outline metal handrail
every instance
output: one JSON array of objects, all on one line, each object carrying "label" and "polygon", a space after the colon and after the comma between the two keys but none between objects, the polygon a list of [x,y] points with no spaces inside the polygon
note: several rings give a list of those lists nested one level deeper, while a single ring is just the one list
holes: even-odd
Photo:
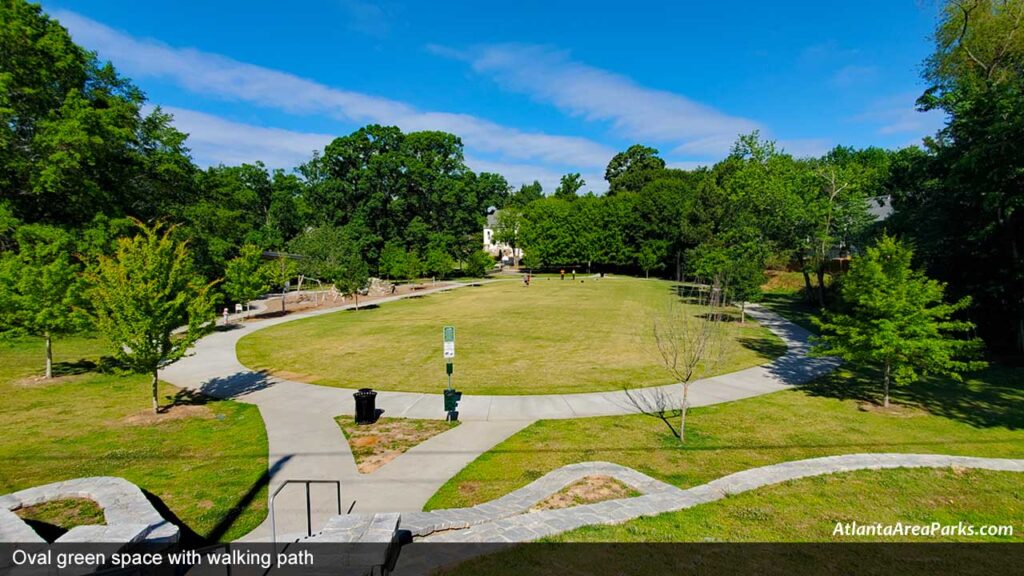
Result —
[{"label": "metal handrail", "polygon": [[280,492],[289,484],[304,484],[305,488],[307,519],[307,537],[312,536],[311,515],[310,484],[334,484],[337,489],[337,511],[338,515],[342,515],[341,483],[337,480],[304,480],[290,479],[284,481],[271,495],[269,504],[270,508],[270,516],[272,532],[272,542],[276,545],[276,525],[274,507],[275,499]]}]

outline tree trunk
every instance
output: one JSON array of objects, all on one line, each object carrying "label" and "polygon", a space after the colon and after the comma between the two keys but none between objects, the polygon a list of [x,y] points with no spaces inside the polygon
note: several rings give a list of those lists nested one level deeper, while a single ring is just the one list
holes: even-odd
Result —
[{"label": "tree trunk", "polygon": [[681,443],[685,443],[685,432],[686,418],[688,406],[688,383],[683,383],[683,396],[681,406],[681,415],[679,436]]},{"label": "tree trunk", "polygon": [[49,332],[44,333],[45,339],[45,378],[49,379],[52,378],[52,338]]},{"label": "tree trunk", "polygon": [[884,373],[884,396],[883,407],[888,408],[890,405],[889,389],[890,385],[890,362],[887,361],[885,364]]},{"label": "tree trunk", "polygon": [[645,270],[645,279],[649,279],[649,270]]},{"label": "tree trunk", "polygon": [[805,268],[802,272],[805,284],[805,296],[808,301],[809,302],[813,301],[815,292],[813,286],[811,282],[810,275]]},{"label": "tree trunk", "polygon": [[283,314],[286,310],[286,299],[287,291],[285,287],[282,287],[282,292],[281,311]]},{"label": "tree trunk", "polygon": [[159,414],[158,395],[158,370],[154,369],[152,376],[152,402],[154,414]]},{"label": "tree trunk", "polygon": [[826,305],[825,286],[825,265],[823,264],[818,266],[816,273],[817,273],[818,287],[818,299],[820,308],[824,309]]},{"label": "tree trunk", "polygon": [[355,309],[358,310],[359,308],[359,297],[358,290],[354,292],[355,304]]},{"label": "tree trunk", "polygon": [[745,324],[745,301],[743,301],[740,306],[741,314],[741,324]]}]

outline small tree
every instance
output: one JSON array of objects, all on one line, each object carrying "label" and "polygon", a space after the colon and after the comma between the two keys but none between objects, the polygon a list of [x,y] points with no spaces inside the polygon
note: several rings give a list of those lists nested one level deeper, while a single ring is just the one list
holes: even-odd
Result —
[{"label": "small tree", "polygon": [[70,235],[60,229],[41,225],[24,225],[17,229],[14,236],[18,252],[6,254],[0,262],[0,331],[14,334],[25,333],[45,338],[45,378],[52,378],[52,339],[54,335],[71,333],[81,330],[87,324],[87,318],[81,308],[83,291],[83,284],[79,275],[80,267],[73,256],[74,242]]},{"label": "small tree", "polygon": [[638,264],[645,274],[645,278],[649,278],[649,270],[662,268],[663,256],[666,248],[664,242],[659,241],[644,242],[636,256]]},{"label": "small tree", "polygon": [[400,280],[406,278],[406,252],[403,246],[398,242],[393,240],[386,243],[381,253],[379,259],[379,273],[389,280],[394,279]]},{"label": "small tree", "polygon": [[250,302],[267,292],[269,288],[267,271],[262,262],[262,251],[255,245],[247,244],[241,248],[239,256],[226,263],[225,272],[224,290],[233,301],[240,303],[244,303],[248,312]]},{"label": "small tree", "polygon": [[957,381],[961,380],[960,372],[981,369],[985,363],[969,360],[980,350],[981,342],[977,339],[959,339],[953,335],[973,330],[971,322],[954,320],[951,316],[971,304],[968,297],[950,305],[944,301],[944,284],[928,278],[911,266],[912,250],[891,237],[883,236],[875,246],[868,248],[865,255],[854,259],[841,285],[840,293],[842,308],[838,311],[825,313],[824,319],[814,319],[822,334],[814,343],[812,353],[821,356],[837,356],[857,366],[878,368],[882,373],[885,408],[890,404],[890,384],[901,385],[915,381],[923,374],[945,374]]},{"label": "small tree", "polygon": [[486,276],[489,270],[494,265],[494,260],[488,253],[482,250],[478,250],[471,254],[467,262],[466,268],[466,272],[469,276],[478,277],[482,277]]},{"label": "small tree", "polygon": [[95,326],[110,340],[115,356],[134,371],[151,375],[153,410],[158,413],[158,371],[160,367],[180,359],[199,338],[213,329],[215,320],[214,305],[210,295],[212,284],[208,284],[195,272],[192,259],[185,244],[172,238],[173,227],[165,228],[160,225],[149,227],[139,222],[137,236],[119,239],[113,256],[101,256],[87,274],[91,285],[88,294],[93,305]]},{"label": "small tree", "polygon": [[286,312],[286,298],[287,294],[286,285],[289,280],[297,274],[297,267],[294,261],[284,256],[280,256],[274,261],[265,263],[262,270],[265,279],[272,287],[280,287],[282,292],[281,303],[281,312]]},{"label": "small tree", "polygon": [[[725,333],[723,324],[724,314],[722,302],[725,288],[719,279],[709,285],[698,283],[680,287],[680,294],[687,305],[673,299],[661,315],[654,318],[652,325],[653,339],[658,355],[667,371],[682,388],[682,394],[678,402],[662,387],[653,388],[625,389],[630,402],[642,413],[659,417],[681,441],[685,443],[685,430],[690,384],[710,372],[721,360],[723,354]],[[669,420],[679,416],[680,428],[676,431]]]},{"label": "small tree", "polygon": [[330,278],[342,293],[355,296],[355,309],[359,310],[359,292],[365,288],[369,278],[367,265],[353,245],[348,245],[341,255],[338,264]]},{"label": "small tree", "polygon": [[518,268],[519,264],[520,233],[524,218],[522,208],[517,205],[511,205],[505,207],[496,214],[497,223],[494,232],[494,241],[507,244],[512,249],[513,267]]},{"label": "small tree", "polygon": [[701,245],[691,252],[693,270],[700,277],[711,277],[720,278],[725,289],[723,304],[731,303],[740,307],[740,321],[745,324],[745,304],[749,301],[758,301],[762,295],[761,287],[765,280],[764,270],[769,253],[763,240],[758,239],[755,231],[748,228],[739,228],[723,233],[720,237]]},{"label": "small tree", "polygon": [[454,267],[454,263],[452,257],[442,247],[431,247],[427,253],[425,263],[425,268],[428,273],[439,278],[443,279],[449,275]]}]

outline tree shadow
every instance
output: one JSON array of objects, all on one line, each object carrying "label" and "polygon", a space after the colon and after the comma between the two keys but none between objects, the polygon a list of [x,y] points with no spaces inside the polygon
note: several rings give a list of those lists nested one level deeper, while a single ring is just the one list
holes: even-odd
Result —
[{"label": "tree shadow", "polygon": [[220,400],[220,398],[215,398],[193,389],[184,388],[179,390],[173,395],[168,395],[164,397],[167,402],[158,410],[163,413],[171,410],[172,408],[182,406],[198,406],[205,405],[211,402]]},{"label": "tree shadow", "polygon": [[180,528],[179,547],[186,549],[194,549],[219,543],[260,493],[266,488],[281,469],[293,456],[288,455],[281,458],[271,467],[264,471],[231,508],[222,515],[208,534],[204,536],[198,533],[184,522],[157,496],[147,491],[143,490],[144,495],[163,518]]},{"label": "tree shadow", "polygon": [[54,376],[64,376],[79,375],[94,371],[98,367],[97,363],[87,359],[80,359],[76,361],[66,361],[53,363],[52,370]]},{"label": "tree shadow", "polygon": [[[348,312],[357,312],[370,310],[374,310],[380,308],[379,304],[374,304],[362,304],[357,308],[349,308],[344,311]],[[422,296],[417,296],[415,297],[407,297],[404,299],[422,298]]]},{"label": "tree shadow", "polygon": [[[910,385],[891,388],[891,400],[896,403],[920,408],[932,414],[959,421],[978,428],[1005,427],[1011,430],[1024,429],[1024,369],[993,365],[989,369],[965,376],[963,383],[944,376],[927,377]],[[881,404],[883,399],[881,373],[869,370],[841,370],[806,382],[799,388],[812,395],[839,399]]]},{"label": "tree shadow", "polygon": [[787,347],[784,342],[774,339],[763,337],[758,337],[742,336],[735,339],[741,346],[756,353],[765,358],[776,358],[784,355],[787,351]]},{"label": "tree shadow", "polygon": [[215,377],[202,384],[198,392],[203,395],[209,396],[220,399],[227,399],[236,397],[267,388],[273,384],[266,371],[243,371],[224,377]]},{"label": "tree shadow", "polygon": [[995,365],[987,369],[964,377],[964,382],[958,382],[947,377],[931,377],[898,390],[894,396],[899,400],[917,405],[934,414],[961,421],[980,428],[995,427],[1005,427],[1012,430],[1024,429],[1024,369]]},{"label": "tree shadow", "polygon": [[818,317],[821,312],[818,307],[808,302],[801,293],[774,293],[768,292],[763,294],[760,303],[788,320],[813,333],[817,330],[812,318]]}]

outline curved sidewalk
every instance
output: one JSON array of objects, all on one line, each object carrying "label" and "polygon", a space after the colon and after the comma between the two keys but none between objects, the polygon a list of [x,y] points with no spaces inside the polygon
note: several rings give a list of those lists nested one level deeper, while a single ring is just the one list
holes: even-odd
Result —
[{"label": "curved sidewalk", "polygon": [[[246,323],[230,330],[216,332],[197,342],[194,353],[161,371],[162,380],[218,398],[230,398],[257,405],[264,421],[269,447],[267,483],[271,494],[288,479],[339,480],[342,485],[342,510],[354,505],[357,512],[417,512],[444,483],[480,455],[535,420],[638,413],[637,405],[659,401],[677,405],[682,388],[679,384],[650,388],[579,394],[519,396],[464,396],[460,406],[460,425],[414,447],[372,474],[359,474],[350,448],[334,417],[353,413],[353,390],[288,381],[250,370],[239,363],[234,350],[239,339],[257,330],[289,321],[348,309],[341,307]],[[835,360],[806,358],[809,333],[769,311],[753,306],[749,314],[785,341],[788,353],[768,364],[691,383],[691,406],[703,406],[774,392],[805,381],[834,368]],[[386,416],[431,419],[445,418],[442,395],[430,394],[380,391],[376,403]],[[275,505],[278,536],[306,531],[305,497],[301,485],[283,490]],[[331,487],[319,487],[313,497],[313,526],[318,527],[338,511]],[[245,538],[251,541],[271,538],[270,518]],[[457,289],[465,285],[449,285],[414,293],[418,296]],[[384,303],[408,296],[378,298],[374,303]]]},{"label": "curved sidewalk", "polygon": [[[209,335],[196,344],[194,353],[161,371],[161,378],[178,386],[194,389],[215,397],[239,399],[259,404],[271,397],[290,404],[298,402],[319,407],[329,407],[333,415],[352,414],[354,407],[352,394],[356,390],[289,381],[250,370],[238,361],[234,349],[241,338],[260,329],[298,319],[345,310],[347,306],[246,323],[238,328]],[[748,305],[748,314],[781,338],[787,346],[787,353],[767,364],[696,381],[690,384],[690,406],[702,406],[741,399],[777,391],[812,379],[833,369],[838,363],[833,359],[807,358],[809,332],[760,306]],[[676,384],[658,387],[588,393],[539,395],[463,395],[458,418],[463,421],[510,421],[571,418],[638,413],[637,405],[665,399],[677,406],[683,386]],[[376,403],[386,416],[425,419],[445,419],[442,394],[378,391]],[[463,284],[416,292],[417,296],[457,289]],[[374,303],[384,303],[408,296],[378,299]]]}]

